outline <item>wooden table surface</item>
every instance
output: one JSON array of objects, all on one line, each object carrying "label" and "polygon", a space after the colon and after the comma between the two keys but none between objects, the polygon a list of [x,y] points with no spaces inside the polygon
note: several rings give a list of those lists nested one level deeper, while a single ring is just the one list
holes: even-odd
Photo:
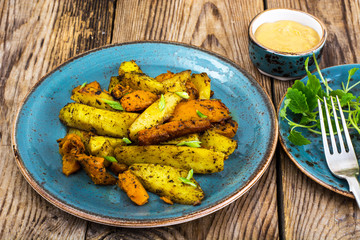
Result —
[{"label": "wooden table surface", "polygon": [[261,75],[252,64],[248,55],[247,29],[250,21],[256,14],[266,9],[279,7],[299,9],[315,15],[324,22],[328,30],[328,36],[321,67],[360,62],[360,4],[358,0],[211,0],[122,0],[102,1],[70,0],[56,1],[0,0],[0,137],[1,141],[0,188],[0,239],[112,239],[294,239],[360,239],[360,212],[354,200],[337,194],[321,186],[303,174],[290,160],[279,145],[269,168],[254,187],[239,199],[218,212],[194,221],[169,227],[146,229],[130,229],[105,226],[83,220],[66,213],[50,204],[36,193],[25,180],[16,166],[11,145],[11,133],[16,109],[30,88],[44,75],[53,68],[71,57],[87,50],[108,44],[140,40],[171,40],[190,44],[216,52],[227,57],[249,72],[269,93],[276,107],[291,82],[281,82]]}]

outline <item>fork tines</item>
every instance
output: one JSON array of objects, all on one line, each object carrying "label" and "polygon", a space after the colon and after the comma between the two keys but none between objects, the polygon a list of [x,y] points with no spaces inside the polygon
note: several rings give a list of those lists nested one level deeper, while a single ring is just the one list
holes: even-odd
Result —
[{"label": "fork tines", "polygon": [[[327,101],[325,97],[324,98],[324,102],[325,110],[327,118],[328,128],[333,152],[334,154],[336,149],[338,153],[344,152],[346,151],[338,119],[337,114],[337,112],[334,103],[333,99],[331,96],[331,101],[336,129],[340,145],[340,152],[337,147],[333,129],[331,122],[331,119],[328,107],[327,106]],[[346,141],[349,151],[354,148],[353,147],[344,116],[338,96],[336,96],[338,107]],[[326,133],[325,127],[322,110],[320,101],[318,98],[319,111],[321,128],[324,147],[325,155],[327,150],[330,155]]]}]

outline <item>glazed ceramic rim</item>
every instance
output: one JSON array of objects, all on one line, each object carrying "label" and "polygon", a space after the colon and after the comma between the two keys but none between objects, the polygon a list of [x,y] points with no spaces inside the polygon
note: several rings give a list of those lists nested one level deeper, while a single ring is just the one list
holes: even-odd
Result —
[{"label": "glazed ceramic rim", "polygon": [[[173,225],[183,223],[203,217],[221,209],[233,202],[244,194],[257,182],[267,169],[271,162],[273,156],[276,149],[278,136],[278,122],[275,108],[269,96],[262,86],[247,72],[232,61],[225,57],[213,52],[191,45],[178,42],[168,41],[135,41],[106,45],[101,47],[95,48],[75,56],[62,63],[49,72],[44,76],[31,88],[18,109],[13,126],[12,137],[12,144],[16,162],[22,174],[34,190],[50,203],[64,211],[82,219],[111,226],[135,228],[158,227]],[[77,59],[85,56],[91,53],[114,47],[118,47],[128,45],[145,44],[150,43],[180,46],[196,50],[213,56],[229,64],[235,68],[246,77],[264,98],[268,102],[265,102],[269,110],[270,117],[272,117],[272,124],[273,130],[270,134],[270,141],[266,152],[261,163],[256,171],[252,174],[247,182],[239,189],[228,196],[212,204],[206,208],[198,211],[193,212],[184,216],[167,218],[158,220],[135,220],[123,219],[101,216],[85,211],[69,205],[44,189],[36,182],[29,171],[25,167],[18,150],[16,139],[17,125],[22,108],[30,96],[40,84],[52,74],[61,68]]]},{"label": "glazed ceramic rim", "polygon": [[[339,189],[329,184],[324,182],[308,172],[305,168],[300,165],[296,159],[291,153],[288,148],[287,149],[285,142],[287,141],[281,136],[280,131],[280,127],[278,128],[279,132],[278,136],[279,136],[280,143],[282,147],[288,156],[292,161],[304,174],[317,183],[326,188],[332,191],[347,197],[354,199],[354,195],[350,192]],[[287,93],[288,92],[286,92],[279,103],[277,109],[277,118],[278,118],[280,110],[281,104],[282,104]],[[321,71],[325,71],[330,69],[333,68],[350,65],[354,65],[352,64],[340,64],[342,65],[338,65],[322,69],[321,70]],[[302,80],[307,77],[305,77],[300,80]]]},{"label": "glazed ceramic rim", "polygon": [[[321,20],[314,16],[306,12],[300,10],[287,8],[272,8],[261,12],[254,17],[251,21],[249,25],[248,32],[250,39],[260,47],[266,50],[275,54],[291,57],[292,56],[294,57],[306,55],[311,53],[321,48],[325,44],[327,36],[327,31],[325,26]],[[316,46],[312,48],[307,51],[293,53],[291,52],[277,51],[273,49],[267,47],[258,42],[255,37],[252,30],[254,21],[262,15],[263,13],[272,11],[274,10],[286,10],[290,11],[299,12],[308,16],[318,22],[321,27],[322,31],[322,35],[320,39],[320,41]]]}]

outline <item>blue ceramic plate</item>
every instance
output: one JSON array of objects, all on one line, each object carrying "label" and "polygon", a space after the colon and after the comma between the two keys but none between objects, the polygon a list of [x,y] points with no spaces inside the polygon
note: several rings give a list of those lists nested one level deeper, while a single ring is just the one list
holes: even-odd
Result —
[{"label": "blue ceramic plate", "polygon": [[[336,192],[349,197],[353,197],[349,190],[347,182],[332,175],[327,165],[324,154],[321,136],[309,132],[309,131],[297,129],[297,131],[301,131],[305,137],[309,138],[312,143],[304,146],[296,146],[287,139],[290,130],[289,126],[285,120],[283,120],[278,116],[280,135],[280,141],[288,155],[299,168],[302,171],[308,176],[320,184]],[[360,68],[360,64],[351,64],[349,65],[341,65],[324,69],[321,71],[324,77],[327,78],[330,87],[335,90],[341,88],[341,81],[346,84],[349,70],[355,67]],[[360,157],[360,135],[356,132],[349,133],[352,135],[353,144],[358,158]],[[360,93],[360,85],[350,90],[353,94],[358,96]],[[350,84],[360,80],[360,72],[357,72],[353,77]],[[278,109],[283,109],[285,96]],[[308,79],[307,77],[300,80],[306,84]],[[294,119],[294,115],[290,115],[288,110],[288,115],[290,119]],[[315,75],[319,78],[318,74]]]},{"label": "blue ceramic plate", "polygon": [[[109,46],[87,52],[68,61],[55,69],[38,82],[26,98],[18,114],[13,139],[14,151],[19,168],[29,183],[39,194],[59,208],[84,219],[114,226],[141,227],[164,226],[184,222],[204,216],[222,208],[240,197],[259,179],[269,165],[276,146],[277,136],[277,123],[275,111],[268,97],[258,83],[247,73],[232,62],[218,55],[191,46],[175,43],[153,42],[135,42]],[[67,177],[62,174],[62,163],[56,140],[65,136],[66,128],[58,119],[59,110],[70,101],[71,90],[84,82],[98,81],[103,88],[107,88],[110,77],[116,75],[121,62],[135,59],[144,72],[154,77],[169,70],[175,72],[191,69],[194,73],[207,72],[212,81],[212,89],[215,93],[213,98],[220,98],[229,107],[233,117],[239,124],[239,129],[235,138],[239,144],[237,149],[226,162],[224,171],[216,174],[195,176],[207,196],[199,206],[167,205],[154,194],[150,194],[149,203],[140,207],[133,204],[122,191],[115,186],[95,186],[83,171]]]}]

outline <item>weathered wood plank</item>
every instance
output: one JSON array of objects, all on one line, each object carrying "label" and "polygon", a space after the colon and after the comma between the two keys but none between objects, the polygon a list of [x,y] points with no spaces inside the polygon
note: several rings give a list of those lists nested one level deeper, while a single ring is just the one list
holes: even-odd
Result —
[{"label": "weathered wood plank", "polygon": [[[230,0],[224,1],[220,0],[212,1],[173,1],[160,0],[150,1],[117,1],[112,43],[125,42],[139,40],[166,40],[187,43],[207,49],[228,57],[252,74],[271,95],[271,80],[259,74],[252,64],[248,56],[247,33],[247,28],[250,21],[256,14],[264,9],[263,1],[240,1]],[[275,161],[267,172],[255,186],[246,194],[234,203],[216,213],[191,222],[170,227],[158,228],[154,236],[154,229],[132,230],[106,227],[101,225],[90,223],[87,238],[91,239],[114,238],[123,238],[127,233],[129,239],[135,238],[146,239],[160,238],[189,239],[261,239],[265,238],[272,239],[278,238],[278,225],[276,191],[276,176]]]},{"label": "weathered wood plank", "polygon": [[[283,212],[285,237],[289,239],[356,239],[360,237],[359,229],[359,211],[354,200],[339,195],[321,186],[314,181],[307,177],[299,170],[295,166],[282,150],[280,153],[281,161],[280,167],[281,171],[281,179],[282,185],[279,189],[284,198],[283,204],[284,214]],[[328,37],[323,56],[321,67],[323,68],[339,64],[354,63],[359,62],[360,47],[358,42],[360,29],[359,15],[360,9],[358,1],[292,1],[286,0],[280,1],[268,0],[267,3],[268,8],[282,7],[299,9],[310,13],[321,19],[325,24],[328,30]],[[283,95],[293,82],[283,82],[274,80],[274,102],[277,106]]]},{"label": "weathered wood plank", "polygon": [[25,1],[0,1],[0,106],[0,137],[1,141],[0,148],[2,163],[0,167],[0,239],[34,239],[53,238],[63,239],[67,238],[80,239],[85,237],[87,222],[61,211],[44,200],[34,191],[21,175],[16,166],[11,147],[11,133],[15,111],[30,88],[47,72],[52,68],[76,54],[84,51],[110,42],[113,15],[113,1],[100,1],[92,3],[91,1],[45,1],[37,2]]}]

